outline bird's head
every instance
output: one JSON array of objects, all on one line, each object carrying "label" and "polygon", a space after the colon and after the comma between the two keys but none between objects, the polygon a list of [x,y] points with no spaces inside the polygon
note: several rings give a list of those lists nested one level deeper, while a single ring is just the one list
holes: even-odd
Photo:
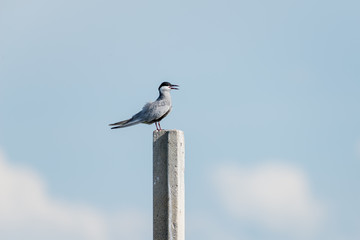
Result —
[{"label": "bird's head", "polygon": [[170,92],[170,90],[175,89],[173,90],[178,90],[178,87],[180,86],[172,84],[168,82],[164,82],[158,87],[160,88],[158,88],[161,93]]}]

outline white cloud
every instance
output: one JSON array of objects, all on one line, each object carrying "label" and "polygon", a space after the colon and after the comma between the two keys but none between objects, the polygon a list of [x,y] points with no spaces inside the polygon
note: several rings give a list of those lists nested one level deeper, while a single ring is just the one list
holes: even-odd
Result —
[{"label": "white cloud", "polygon": [[111,239],[117,240],[120,239],[132,240],[134,239],[138,240],[149,239],[149,236],[152,236],[151,230],[151,218],[147,219],[142,212],[136,209],[127,209],[129,210],[119,212],[110,218],[109,222]]},{"label": "white cloud", "polygon": [[33,239],[40,240],[44,239],[61,240],[65,239],[84,240],[131,239],[143,239],[145,233],[147,229],[144,214],[138,211],[128,211],[124,213],[121,212],[110,216],[92,207],[77,204],[67,203],[55,199],[48,194],[44,182],[36,172],[27,168],[14,166],[6,162],[5,158],[0,154],[0,239],[13,240]]},{"label": "white cloud", "polygon": [[274,232],[283,233],[290,233],[295,235],[304,234],[311,234],[320,226],[324,217],[325,211],[324,205],[313,196],[306,175],[298,168],[277,163],[265,164],[250,168],[246,168],[235,165],[227,165],[217,168],[214,173],[213,178],[213,182],[216,186],[216,190],[222,202],[230,214],[240,220],[251,222],[256,224],[261,227]]},{"label": "white cloud", "polygon": [[188,221],[186,225],[186,230],[189,236],[192,236],[192,239],[196,239],[217,240],[221,239],[230,240],[246,240],[250,239],[242,234],[237,233],[235,234],[227,229],[219,218],[212,216],[206,212],[199,212],[197,213],[193,213],[188,215],[187,219]]}]

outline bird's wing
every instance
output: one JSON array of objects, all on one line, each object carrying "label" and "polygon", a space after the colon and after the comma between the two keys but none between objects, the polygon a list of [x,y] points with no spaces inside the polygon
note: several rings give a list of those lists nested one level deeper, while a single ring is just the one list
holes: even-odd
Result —
[{"label": "bird's wing", "polygon": [[140,115],[137,117],[141,117],[146,123],[152,123],[163,116],[165,114],[168,112],[170,107],[166,102],[162,101],[157,101],[153,102],[150,102],[144,105],[142,111],[132,117],[136,117],[136,115]]},{"label": "bird's wing", "polygon": [[171,109],[171,104],[165,101],[157,101],[153,102],[149,102],[144,105],[141,111],[132,116],[131,118],[126,120],[111,124],[109,125],[112,126],[117,126],[112,128],[121,128],[131,126],[140,123],[145,123],[150,124],[159,121],[169,113]]}]

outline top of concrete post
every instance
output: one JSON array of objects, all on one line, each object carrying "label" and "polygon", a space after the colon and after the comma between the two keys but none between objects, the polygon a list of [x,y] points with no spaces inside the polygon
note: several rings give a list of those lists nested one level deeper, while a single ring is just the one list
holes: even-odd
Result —
[{"label": "top of concrete post", "polygon": [[156,136],[160,136],[166,133],[170,133],[168,132],[182,134],[183,136],[183,131],[175,129],[170,129],[168,130],[154,130],[153,133],[154,138]]},{"label": "top of concrete post", "polygon": [[172,158],[171,156],[173,156],[175,160],[176,158],[179,154],[184,154],[184,135],[183,131],[174,129],[176,130],[163,130],[157,131],[156,129],[153,133],[153,151],[154,157],[157,156],[165,156]]}]

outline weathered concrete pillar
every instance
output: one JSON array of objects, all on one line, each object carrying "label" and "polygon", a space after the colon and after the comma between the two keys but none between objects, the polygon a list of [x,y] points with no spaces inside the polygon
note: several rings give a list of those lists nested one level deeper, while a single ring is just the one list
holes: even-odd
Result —
[{"label": "weathered concrete pillar", "polygon": [[185,240],[185,228],[184,175],[185,152],[184,135],[182,131],[178,130],[162,130],[153,132],[153,240]]}]

